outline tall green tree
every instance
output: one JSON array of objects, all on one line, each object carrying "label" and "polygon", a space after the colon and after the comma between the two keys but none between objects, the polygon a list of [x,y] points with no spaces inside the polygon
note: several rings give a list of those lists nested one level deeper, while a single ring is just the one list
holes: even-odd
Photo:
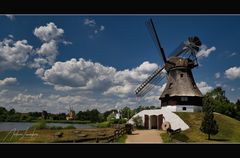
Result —
[{"label": "tall green tree", "polygon": [[235,110],[236,109],[239,113],[240,109],[240,99],[238,99],[235,104],[236,106]]},{"label": "tall green tree", "polygon": [[124,107],[121,111],[121,117],[124,118],[130,119],[134,114],[134,113],[130,108],[126,106],[127,107]]},{"label": "tall green tree", "polygon": [[208,140],[212,139],[209,137],[212,135],[216,135],[219,131],[219,130],[216,120],[214,120],[213,107],[211,104],[211,97],[207,96],[203,99],[203,109],[204,115],[200,129],[202,132],[208,135]]},{"label": "tall green tree", "polygon": [[240,106],[240,100],[239,98],[236,102],[237,103],[235,104]]},{"label": "tall green tree", "polygon": [[215,88],[211,91],[207,93],[206,92],[206,96],[209,96],[213,98],[214,100],[227,103],[230,103],[229,99],[225,96],[225,92],[221,87],[217,87]]},{"label": "tall green tree", "polygon": [[48,118],[48,114],[47,111],[43,110],[42,113],[42,117],[43,119],[47,119]]}]

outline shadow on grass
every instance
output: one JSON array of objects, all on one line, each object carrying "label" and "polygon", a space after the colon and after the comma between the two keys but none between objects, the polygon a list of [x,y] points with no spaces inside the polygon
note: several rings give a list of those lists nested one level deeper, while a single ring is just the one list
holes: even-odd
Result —
[{"label": "shadow on grass", "polygon": [[188,138],[185,134],[181,133],[179,133],[174,135],[173,134],[172,139],[175,140],[183,142],[187,142],[189,140],[189,136]]},{"label": "shadow on grass", "polygon": [[229,139],[223,139],[211,138],[210,141],[229,141]]},{"label": "shadow on grass", "polygon": [[134,132],[131,134],[127,134],[130,135],[139,135],[139,133],[134,133]]}]

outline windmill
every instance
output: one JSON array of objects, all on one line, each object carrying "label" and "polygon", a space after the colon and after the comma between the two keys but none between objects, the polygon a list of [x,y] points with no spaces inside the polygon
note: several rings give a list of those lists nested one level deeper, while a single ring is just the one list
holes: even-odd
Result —
[{"label": "windmill", "polygon": [[66,117],[66,120],[75,120],[76,119],[76,115],[74,109],[73,111],[73,107],[69,105],[69,111],[68,115],[70,115]]},{"label": "windmill", "polygon": [[168,58],[167,58],[161,45],[152,19],[149,19],[146,23],[147,26],[155,44],[158,48],[161,59],[164,63],[163,66],[159,66],[135,91],[136,97],[141,97],[145,96],[148,92],[154,88],[154,86],[160,83],[164,77],[167,77],[167,83],[165,88],[160,97],[162,107],[166,107],[172,111],[186,111],[190,112],[201,111],[202,107],[202,94],[198,88],[193,78],[192,69],[198,66],[196,54],[199,50],[201,43],[200,39],[196,36],[190,37],[184,42],[180,43],[180,45],[170,54]]}]

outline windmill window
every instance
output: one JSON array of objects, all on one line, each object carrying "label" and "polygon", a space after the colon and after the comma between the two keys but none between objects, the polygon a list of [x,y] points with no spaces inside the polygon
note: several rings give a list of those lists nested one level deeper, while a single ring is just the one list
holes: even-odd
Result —
[{"label": "windmill window", "polygon": [[169,86],[169,88],[172,88],[173,83],[170,83]]},{"label": "windmill window", "polygon": [[196,89],[197,88],[196,84],[193,83],[193,87]]},{"label": "windmill window", "polygon": [[181,97],[181,101],[188,101],[188,97]]},{"label": "windmill window", "polygon": [[181,77],[183,77],[183,74],[180,74]]}]

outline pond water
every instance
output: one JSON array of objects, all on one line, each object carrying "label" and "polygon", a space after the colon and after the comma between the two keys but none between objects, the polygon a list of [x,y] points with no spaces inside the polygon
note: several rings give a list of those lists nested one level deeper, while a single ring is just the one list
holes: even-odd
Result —
[{"label": "pond water", "polygon": [[[27,122],[0,122],[0,131],[4,131],[17,130],[26,130],[34,124],[35,123]],[[88,124],[77,124],[61,123],[47,123],[47,126],[56,126],[65,127],[71,125],[77,128],[92,128],[94,127]]]}]

